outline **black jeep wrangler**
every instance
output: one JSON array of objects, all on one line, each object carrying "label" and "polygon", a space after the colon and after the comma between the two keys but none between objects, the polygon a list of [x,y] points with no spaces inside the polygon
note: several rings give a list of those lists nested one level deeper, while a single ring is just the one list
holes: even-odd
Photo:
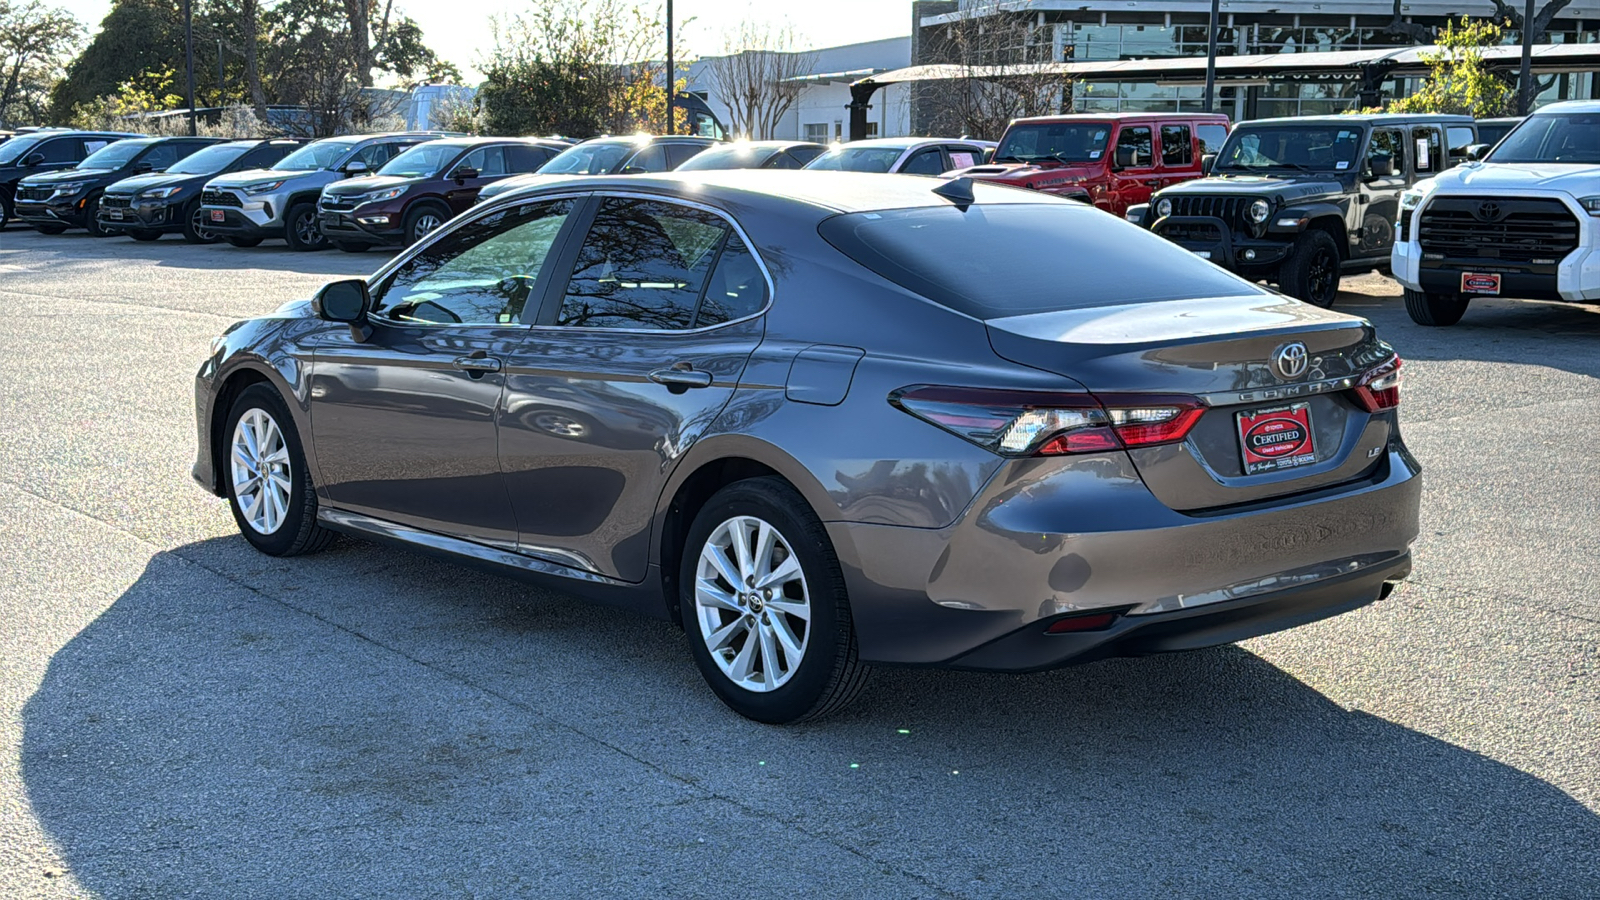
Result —
[{"label": "black jeep wrangler", "polygon": [[1127,218],[1246,278],[1276,283],[1287,294],[1322,307],[1330,306],[1338,293],[1341,273],[1388,267],[1402,192],[1418,180],[1427,179],[1468,158],[1468,148],[1477,143],[1473,119],[1466,116],[1407,114],[1363,114],[1255,120],[1242,123],[1232,131],[1204,178],[1175,184],[1154,194],[1149,204],[1129,208]]}]

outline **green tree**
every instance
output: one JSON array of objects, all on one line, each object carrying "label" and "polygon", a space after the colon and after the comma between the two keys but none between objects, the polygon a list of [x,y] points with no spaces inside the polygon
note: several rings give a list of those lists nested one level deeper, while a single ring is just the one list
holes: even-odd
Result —
[{"label": "green tree", "polygon": [[[479,94],[485,130],[499,134],[560,134],[582,136],[664,130],[666,101],[665,80],[655,60],[664,41],[664,24],[658,10],[648,11],[623,0],[552,0],[494,27],[494,46],[484,67],[486,77]],[[677,121],[680,131],[685,120],[680,107]]]},{"label": "green tree", "polygon": [[54,84],[64,76],[65,69],[83,36],[82,24],[67,9],[47,7],[40,2],[14,3],[9,0],[0,0],[0,125],[39,124],[47,114],[49,93]]},{"label": "green tree", "polygon": [[69,121],[76,107],[89,104],[99,98],[119,94],[123,84],[133,84],[136,89],[153,92],[158,86],[155,82],[160,74],[182,67],[183,33],[177,5],[173,0],[115,0],[92,41],[68,68],[66,77],[55,85],[51,93],[50,118],[58,124]]},{"label": "green tree", "polygon": [[1503,32],[1500,26],[1490,21],[1474,21],[1463,16],[1458,22],[1447,23],[1436,37],[1438,51],[1423,52],[1422,57],[1429,67],[1429,73],[1422,88],[1411,96],[1391,101],[1386,108],[1388,112],[1463,114],[1481,118],[1509,115],[1514,105],[1514,89],[1508,82],[1488,69],[1483,60],[1483,49],[1500,44]]}]

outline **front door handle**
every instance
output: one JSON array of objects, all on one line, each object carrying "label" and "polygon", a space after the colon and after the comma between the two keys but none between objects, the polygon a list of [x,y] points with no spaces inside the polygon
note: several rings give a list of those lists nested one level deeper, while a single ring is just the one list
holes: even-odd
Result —
[{"label": "front door handle", "polygon": [[681,392],[690,388],[702,388],[710,386],[713,382],[713,376],[708,372],[694,370],[688,363],[679,363],[669,368],[651,371],[648,376],[651,381],[664,385],[676,392]]},{"label": "front door handle", "polygon": [[1148,180],[1143,183],[1147,186],[1154,187],[1158,187],[1161,185],[1161,181],[1158,179],[1153,180]]},{"label": "front door handle", "polygon": [[459,357],[454,360],[454,366],[469,373],[475,377],[480,377],[485,373],[497,372],[501,370],[502,364],[500,359],[491,357],[474,355],[474,356]]}]

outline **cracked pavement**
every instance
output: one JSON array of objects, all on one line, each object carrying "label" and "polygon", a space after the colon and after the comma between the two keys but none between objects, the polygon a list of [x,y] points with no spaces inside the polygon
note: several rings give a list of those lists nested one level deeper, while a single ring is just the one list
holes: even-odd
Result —
[{"label": "cracked pavement", "polygon": [[193,485],[192,377],[210,338],[231,320],[271,310],[333,278],[371,272],[380,256],[132,242],[9,230],[0,239],[0,708],[0,895],[8,898],[705,897],[1532,896],[1587,899],[1600,893],[1600,306],[1480,302],[1457,328],[1421,329],[1406,319],[1394,283],[1377,275],[1349,279],[1339,308],[1372,318],[1408,362],[1401,428],[1427,471],[1414,580],[1388,602],[1233,647],[1019,676],[883,669],[854,707],[826,721],[779,730],[738,719],[705,689],[676,628],[413,554],[347,539],[320,556],[276,561],[249,550],[221,502]]}]

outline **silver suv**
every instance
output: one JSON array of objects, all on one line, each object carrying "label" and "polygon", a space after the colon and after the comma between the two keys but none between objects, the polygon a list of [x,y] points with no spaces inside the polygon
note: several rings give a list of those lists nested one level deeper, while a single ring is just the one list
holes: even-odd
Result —
[{"label": "silver suv", "polygon": [[235,246],[252,248],[268,237],[283,237],[293,250],[320,250],[329,244],[318,228],[316,204],[323,187],[340,179],[374,172],[396,155],[413,146],[449,135],[443,132],[408,132],[337,137],[316,141],[285,157],[271,168],[228,173],[205,184],[202,195],[202,215],[208,228]]}]

